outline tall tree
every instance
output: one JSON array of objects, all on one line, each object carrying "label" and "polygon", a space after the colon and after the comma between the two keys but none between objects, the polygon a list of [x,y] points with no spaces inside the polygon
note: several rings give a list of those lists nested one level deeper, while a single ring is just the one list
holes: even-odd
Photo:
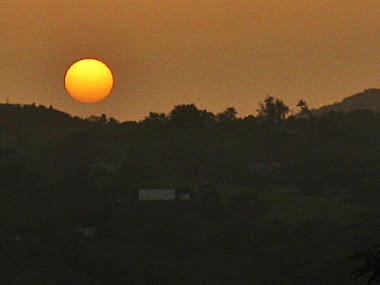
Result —
[{"label": "tall tree", "polygon": [[300,113],[302,116],[311,115],[311,111],[310,111],[308,106],[306,102],[302,99],[298,101],[297,106],[301,108],[301,112]]},{"label": "tall tree", "polygon": [[168,119],[165,113],[162,113],[150,112],[148,116],[143,120],[143,123],[157,126],[158,125],[164,125],[167,121]]},{"label": "tall tree", "polygon": [[174,126],[182,128],[187,130],[200,128],[204,126],[204,121],[201,114],[202,114],[200,110],[193,104],[184,104],[182,105],[178,105],[174,107],[169,116],[169,120]]},{"label": "tall tree", "polygon": [[263,119],[276,123],[280,122],[285,118],[289,111],[289,107],[285,105],[283,101],[280,99],[275,99],[275,98],[271,96],[267,96],[263,103],[259,104],[260,108],[258,111],[258,116]]},{"label": "tall tree", "polygon": [[218,122],[222,122],[231,121],[236,119],[237,112],[235,108],[234,107],[230,107],[228,108],[222,112],[217,114],[216,118]]},{"label": "tall tree", "polygon": [[200,115],[203,121],[204,125],[204,126],[209,127],[213,126],[215,122],[215,115],[211,112],[210,112],[205,109],[200,111]]}]

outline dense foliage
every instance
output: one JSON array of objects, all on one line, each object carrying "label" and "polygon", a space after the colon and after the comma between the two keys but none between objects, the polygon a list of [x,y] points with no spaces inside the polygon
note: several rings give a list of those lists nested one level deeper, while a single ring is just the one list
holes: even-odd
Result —
[{"label": "dense foliage", "polygon": [[357,268],[352,272],[352,276],[356,279],[361,278],[364,276],[368,275],[368,279],[367,284],[374,284],[380,281],[380,244],[376,244],[370,249],[366,251],[359,252],[348,258],[348,260],[364,260],[363,264]]},{"label": "dense foliage", "polygon": [[[380,113],[362,110],[347,112],[329,112],[318,116],[311,114],[305,101],[299,100],[300,114],[288,116],[288,107],[279,99],[267,97],[260,106],[258,116],[239,117],[236,108],[230,107],[218,114],[198,109],[194,104],[176,105],[169,114],[150,112],[146,118],[138,122],[120,122],[105,115],[81,119],[45,106],[0,104],[0,198],[2,202],[0,253],[0,272],[13,283],[16,277],[18,283],[30,284],[32,279],[51,284],[66,282],[113,284],[161,282],[177,284],[187,280],[205,284],[235,281],[242,284],[248,280],[264,284],[275,284],[274,272],[281,278],[293,273],[283,284],[327,284],[322,272],[360,248],[379,238],[377,202],[379,198]],[[190,203],[137,203],[137,190],[142,187],[188,189],[193,197]],[[350,274],[343,265],[337,267],[330,284],[336,284]],[[97,235],[88,240],[78,233],[78,228],[96,227]],[[309,254],[319,258],[321,265],[312,265]],[[360,238],[352,231],[353,227],[361,232]],[[314,244],[325,245],[324,249],[315,249]]]}]

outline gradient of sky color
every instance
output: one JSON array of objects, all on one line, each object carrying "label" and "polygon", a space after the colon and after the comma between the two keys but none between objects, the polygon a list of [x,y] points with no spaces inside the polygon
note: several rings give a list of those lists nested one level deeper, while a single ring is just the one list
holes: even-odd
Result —
[{"label": "gradient of sky color", "polygon": [[[267,94],[283,99],[293,110],[299,99],[303,99],[314,108],[337,101],[366,89],[380,87],[380,0],[374,0],[143,0],[1,0],[0,5],[0,102],[44,104],[83,117],[105,113],[123,121],[141,119],[151,111],[168,112],[176,105],[184,103],[194,103],[200,108],[205,108],[216,113],[230,106],[235,106],[240,116],[254,113]],[[72,99],[66,92],[63,79],[66,70],[72,63],[83,58],[96,58],[106,63],[113,71],[115,78],[114,88],[109,98],[94,104],[83,104]]]}]

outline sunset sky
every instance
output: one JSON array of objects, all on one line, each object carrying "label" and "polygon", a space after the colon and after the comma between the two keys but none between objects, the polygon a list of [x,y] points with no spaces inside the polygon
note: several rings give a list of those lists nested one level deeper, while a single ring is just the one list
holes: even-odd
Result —
[{"label": "sunset sky", "polygon": [[[374,0],[144,0],[1,0],[0,8],[0,102],[44,104],[83,117],[105,113],[122,121],[143,119],[150,111],[169,112],[176,104],[193,103],[216,113],[230,106],[235,106],[240,116],[254,113],[267,94],[283,99],[293,110],[299,99],[303,99],[313,108],[332,103],[369,88],[380,88],[380,0]],[[65,71],[72,63],[83,58],[96,58],[107,64],[113,71],[115,84],[110,96],[103,101],[92,104],[83,104],[72,99],[67,93],[64,86]]]}]

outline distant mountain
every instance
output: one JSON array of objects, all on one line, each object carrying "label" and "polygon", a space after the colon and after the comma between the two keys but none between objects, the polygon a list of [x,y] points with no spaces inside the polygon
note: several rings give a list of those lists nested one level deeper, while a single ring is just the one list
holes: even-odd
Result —
[{"label": "distant mountain", "polygon": [[337,102],[333,104],[324,106],[317,110],[313,110],[313,114],[320,114],[331,111],[338,111],[347,112],[355,110],[362,109],[370,110],[376,112],[380,112],[380,89],[368,89],[363,92],[353,95],[344,99],[340,102]]}]

